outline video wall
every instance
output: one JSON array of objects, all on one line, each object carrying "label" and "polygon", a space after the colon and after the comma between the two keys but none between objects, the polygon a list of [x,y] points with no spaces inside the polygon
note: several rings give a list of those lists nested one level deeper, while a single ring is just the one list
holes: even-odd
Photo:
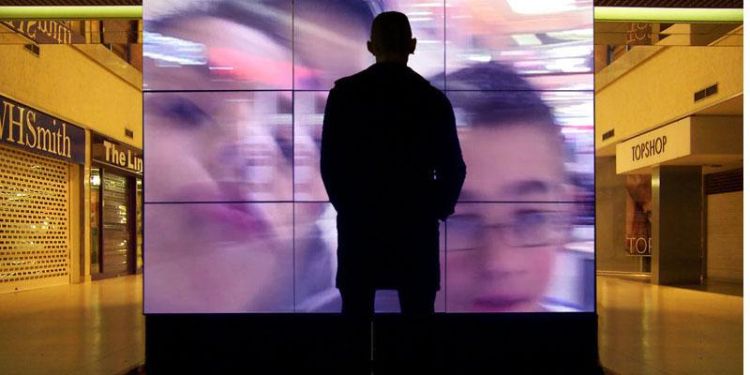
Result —
[{"label": "video wall", "polygon": [[[441,287],[436,300],[437,312],[594,311],[593,5],[591,0],[184,0],[144,0],[143,54],[145,190],[144,311],[148,313],[339,312],[340,297],[334,285],[337,247],[336,213],[328,200],[319,172],[321,130],[327,94],[336,79],[355,73],[375,63],[366,48],[372,18],[384,10],[399,10],[409,17],[418,46],[408,65],[445,93],[454,107],[467,176],[455,214],[440,226]],[[398,312],[396,291],[380,291],[376,299],[376,312]]]}]

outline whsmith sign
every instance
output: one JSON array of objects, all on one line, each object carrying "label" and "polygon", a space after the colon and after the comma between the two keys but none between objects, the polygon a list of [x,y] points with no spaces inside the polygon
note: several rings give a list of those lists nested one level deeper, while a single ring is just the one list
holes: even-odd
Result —
[{"label": "whsmith sign", "polygon": [[79,44],[85,42],[85,38],[81,35],[71,30],[63,21],[47,20],[8,20],[1,23],[22,35],[39,44]]},{"label": "whsmith sign", "polygon": [[64,121],[46,114],[37,110],[4,97],[0,96],[0,142],[28,151],[84,165],[85,157],[85,132],[82,128],[69,124]]}]

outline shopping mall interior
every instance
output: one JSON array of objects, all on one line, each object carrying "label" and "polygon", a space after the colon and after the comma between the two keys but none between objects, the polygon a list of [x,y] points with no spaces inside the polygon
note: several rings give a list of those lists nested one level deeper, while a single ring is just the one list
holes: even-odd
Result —
[{"label": "shopping mall interior", "polygon": [[[743,139],[743,0],[219,0],[0,0],[0,342],[0,374],[125,374],[168,373],[176,362],[185,373],[234,373],[262,355],[290,359],[279,338],[237,338],[274,330],[256,320],[283,325],[295,318],[320,333],[341,308],[335,284],[337,215],[318,176],[327,93],[337,79],[374,63],[366,47],[371,19],[381,11],[400,10],[409,17],[418,47],[408,64],[453,102],[457,132],[469,172],[453,216],[438,225],[441,287],[436,296],[437,345],[452,373],[504,373],[485,369],[503,362],[517,373],[548,373],[550,358],[561,361],[554,373],[655,374],[740,374],[743,370]],[[390,318],[399,311],[394,291],[379,291],[375,307],[381,321],[373,324],[372,374],[388,374]],[[525,173],[560,177],[560,189],[526,198],[509,197],[493,186]],[[492,224],[481,220],[534,211],[557,220],[530,235],[515,229],[496,238],[489,228],[514,226],[517,221]],[[486,291],[530,299],[526,305],[487,303]],[[528,123],[552,118],[555,145]],[[321,353],[327,341],[298,340],[294,350]],[[265,354],[244,358],[242,343]],[[211,356],[240,363],[237,367],[211,362]],[[227,322],[245,318],[252,321],[232,330]],[[191,368],[183,352],[202,364]],[[477,341],[461,350],[459,340]],[[565,235],[546,235],[554,227]],[[501,341],[488,335],[506,333]]]}]

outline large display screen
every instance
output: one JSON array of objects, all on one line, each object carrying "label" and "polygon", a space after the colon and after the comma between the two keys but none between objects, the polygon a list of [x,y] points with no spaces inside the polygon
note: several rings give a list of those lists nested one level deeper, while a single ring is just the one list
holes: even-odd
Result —
[{"label": "large display screen", "polygon": [[[328,200],[319,172],[321,130],[327,95],[335,80],[366,68],[375,61],[366,48],[371,21],[380,11],[397,10],[408,15],[418,45],[408,64],[448,96],[453,105],[468,175],[454,215],[441,225],[441,287],[436,300],[437,312],[594,311],[593,3],[589,0],[190,0],[150,0],[144,2],[144,31],[145,281],[144,308],[146,313],[331,312],[341,310],[335,282],[337,237],[336,212]],[[397,292],[387,290],[377,292],[376,312],[398,312]]]}]

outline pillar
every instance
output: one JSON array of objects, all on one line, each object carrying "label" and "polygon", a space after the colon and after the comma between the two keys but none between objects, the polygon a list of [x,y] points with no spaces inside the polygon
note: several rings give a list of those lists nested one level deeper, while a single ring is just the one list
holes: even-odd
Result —
[{"label": "pillar", "polygon": [[702,233],[703,199],[701,166],[659,166],[652,169],[652,209],[651,214],[652,236],[652,282],[658,284],[698,284],[701,280]]}]

